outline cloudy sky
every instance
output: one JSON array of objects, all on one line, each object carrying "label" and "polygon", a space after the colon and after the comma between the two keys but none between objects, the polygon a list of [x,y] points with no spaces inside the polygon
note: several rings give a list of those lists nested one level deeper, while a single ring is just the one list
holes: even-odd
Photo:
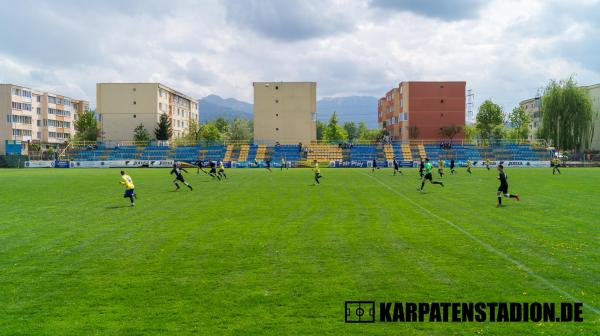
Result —
[{"label": "cloudy sky", "polygon": [[578,83],[586,85],[600,82],[600,1],[582,0],[573,1],[385,0],[229,0],[217,1],[169,0],[109,0],[105,1],[47,0],[6,1],[0,14],[0,82],[18,84],[88,99],[95,105],[95,82],[156,81],[164,83],[194,97],[202,97],[212,93],[252,102],[252,81],[317,81],[319,97],[355,95],[380,96],[403,80],[465,80],[475,94],[476,104],[489,97],[510,109],[521,100],[532,96],[552,78],[564,78],[574,74]]}]

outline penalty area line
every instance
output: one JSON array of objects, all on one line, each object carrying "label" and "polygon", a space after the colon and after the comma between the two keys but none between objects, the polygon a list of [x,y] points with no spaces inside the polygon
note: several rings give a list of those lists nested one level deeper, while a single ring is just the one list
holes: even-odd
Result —
[{"label": "penalty area line", "polygon": [[486,249],[496,255],[515,265],[522,270],[545,285],[572,301],[577,302],[582,302],[585,307],[600,317],[600,310],[592,305],[588,304],[553,284],[550,281],[538,274],[522,263],[478,238],[462,227],[449,220],[434,213],[408,197],[404,194],[399,192],[375,177],[371,175],[361,172],[361,174],[369,177],[392,192],[401,197],[430,216],[439,220],[449,225]]}]

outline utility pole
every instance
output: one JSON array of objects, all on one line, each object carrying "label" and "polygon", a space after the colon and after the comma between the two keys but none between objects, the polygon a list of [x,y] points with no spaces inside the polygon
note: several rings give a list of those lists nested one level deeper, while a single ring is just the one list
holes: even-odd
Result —
[{"label": "utility pole", "polygon": [[467,112],[467,122],[472,122],[474,119],[474,114],[473,110],[474,106],[474,94],[472,91],[472,89],[468,89],[467,92],[467,100],[466,104]]}]

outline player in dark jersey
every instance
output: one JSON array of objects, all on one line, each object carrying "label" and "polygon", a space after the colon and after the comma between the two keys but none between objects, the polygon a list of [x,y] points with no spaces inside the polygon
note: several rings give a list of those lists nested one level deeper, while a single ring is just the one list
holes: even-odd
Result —
[{"label": "player in dark jersey", "polygon": [[393,175],[396,175],[398,173],[401,175],[403,175],[403,172],[399,170],[399,165],[395,158],[393,161],[393,169],[394,167]]},{"label": "player in dark jersey", "polygon": [[271,166],[271,162],[270,160],[266,160],[265,162],[266,166],[266,169],[270,172],[272,173]]},{"label": "player in dark jersey", "polygon": [[520,199],[518,194],[514,194],[512,195],[508,193],[508,188],[507,177],[503,169],[504,168],[502,164],[499,164],[497,167],[499,174],[498,178],[500,182],[500,185],[497,192],[497,196],[498,200],[497,207],[500,207],[502,204],[502,194],[504,197],[511,198],[515,198],[518,202]]},{"label": "player in dark jersey", "polygon": [[419,167],[419,177],[422,179],[424,175],[425,163],[423,159],[421,159]]},{"label": "player in dark jersey", "polygon": [[202,160],[199,160],[195,162],[195,163],[197,167],[197,173],[198,175],[200,171],[204,172],[206,175],[207,173],[203,168]]},{"label": "player in dark jersey", "polygon": [[208,175],[212,177],[213,179],[218,178],[219,180],[221,179],[220,176],[218,176],[216,169],[216,164],[214,161],[210,161],[209,164],[210,169]]},{"label": "player in dark jersey", "polygon": [[442,186],[443,188],[444,184],[441,182],[437,181],[433,181],[432,174],[432,166],[429,162],[429,158],[425,158],[426,163],[425,161],[424,167],[425,171],[424,179],[423,177],[422,182],[420,189],[417,189],[422,192],[426,181],[429,180],[431,184],[438,184]]},{"label": "player in dark jersey", "polygon": [[176,177],[173,181],[177,188],[178,191],[180,188],[179,184],[176,182],[180,181],[185,185],[191,190],[193,190],[192,186],[187,183],[184,178],[182,174],[182,172],[189,173],[183,168],[178,167],[176,163],[173,163],[173,168],[170,173],[171,175],[175,174],[177,176]]},{"label": "player in dark jersey", "polygon": [[457,174],[456,173],[456,172],[454,168],[455,168],[455,163],[454,159],[451,159],[450,166],[450,171],[451,175]]},{"label": "player in dark jersey", "polygon": [[375,160],[376,159],[372,160],[372,172],[373,172],[377,169],[378,169],[377,165],[377,161]]}]

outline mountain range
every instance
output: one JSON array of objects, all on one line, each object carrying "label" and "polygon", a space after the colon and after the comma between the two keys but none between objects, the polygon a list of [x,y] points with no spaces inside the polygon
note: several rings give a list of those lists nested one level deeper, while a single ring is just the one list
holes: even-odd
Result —
[{"label": "mountain range", "polygon": [[[358,123],[364,121],[369,128],[377,128],[377,98],[369,96],[348,96],[344,97],[325,97],[317,101],[317,119],[324,122],[328,121],[333,113],[336,112],[339,124],[352,121]],[[200,122],[205,122],[213,120],[219,117],[223,117],[227,119],[240,118],[253,119],[253,105],[233,98],[225,98],[215,95],[210,95],[203,98],[199,99]]]}]

